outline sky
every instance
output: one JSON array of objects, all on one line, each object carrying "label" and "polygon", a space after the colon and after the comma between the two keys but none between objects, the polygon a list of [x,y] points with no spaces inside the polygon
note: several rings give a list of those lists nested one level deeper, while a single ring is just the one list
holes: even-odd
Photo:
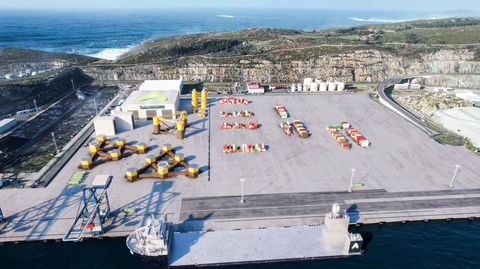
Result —
[{"label": "sky", "polygon": [[63,0],[0,0],[0,9],[9,10],[13,9],[36,10],[104,10],[117,9],[122,10],[143,9],[147,10],[158,9],[193,8],[219,8],[223,9],[238,8],[293,8],[326,9],[360,10],[417,11],[441,11],[446,12],[459,10],[480,11],[480,0],[174,0],[83,0],[79,1]]}]

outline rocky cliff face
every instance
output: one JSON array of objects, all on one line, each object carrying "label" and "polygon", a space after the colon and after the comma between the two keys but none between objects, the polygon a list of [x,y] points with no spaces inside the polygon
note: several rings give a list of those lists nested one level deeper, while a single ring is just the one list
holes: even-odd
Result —
[{"label": "rocky cliff face", "polygon": [[83,69],[87,74],[98,80],[135,80],[158,79],[172,79],[180,77],[187,81],[231,82],[236,81],[242,82],[249,81],[274,82],[297,82],[306,77],[354,82],[379,82],[387,77],[408,74],[437,73],[441,74],[456,73],[480,73],[480,62],[474,61],[475,53],[466,49],[453,50],[445,49],[432,53],[421,54],[420,58],[409,58],[392,54],[374,49],[365,49],[349,52],[322,55],[306,60],[297,60],[287,61],[278,57],[273,60],[252,56],[227,58],[201,57],[202,56],[184,58],[166,63],[158,63],[131,65],[118,65],[88,66]]},{"label": "rocky cliff face", "polygon": [[51,102],[56,99],[58,99],[66,93],[71,91],[71,79],[73,79],[75,84],[78,85],[91,80],[91,79],[83,73],[81,69],[77,68],[66,68],[60,75],[51,80],[35,84],[28,85],[20,84],[16,84],[0,85],[0,119],[9,114],[15,114],[16,111],[26,109],[32,108],[34,98],[36,101],[38,106]]},{"label": "rocky cliff face", "polygon": [[23,73],[27,70],[33,71],[37,71],[53,70],[60,69],[71,65],[67,62],[63,61],[32,61],[29,62],[12,63],[0,66],[0,76],[4,76],[8,74],[18,74]]}]

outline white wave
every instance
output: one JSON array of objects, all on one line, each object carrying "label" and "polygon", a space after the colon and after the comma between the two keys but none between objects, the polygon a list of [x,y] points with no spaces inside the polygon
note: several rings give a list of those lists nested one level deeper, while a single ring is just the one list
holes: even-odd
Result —
[{"label": "white wave", "polygon": [[400,20],[398,19],[390,19],[372,18],[364,18],[354,17],[350,17],[351,20],[361,22],[372,22],[389,23],[393,23],[400,22],[409,21],[409,19]]},{"label": "white wave", "polygon": [[217,17],[226,18],[235,18],[235,16],[231,15],[217,15]]},{"label": "white wave", "polygon": [[107,60],[114,60],[118,59],[118,57],[127,52],[130,48],[106,48],[108,49],[104,49],[94,54],[90,54],[89,56]]},{"label": "white wave", "polygon": [[351,20],[361,22],[366,22],[385,23],[395,23],[412,21],[419,20],[426,20],[441,19],[446,17],[442,16],[434,15],[436,16],[432,16],[425,18],[418,18],[398,19],[393,19],[373,18],[364,18],[354,17],[350,17]]}]

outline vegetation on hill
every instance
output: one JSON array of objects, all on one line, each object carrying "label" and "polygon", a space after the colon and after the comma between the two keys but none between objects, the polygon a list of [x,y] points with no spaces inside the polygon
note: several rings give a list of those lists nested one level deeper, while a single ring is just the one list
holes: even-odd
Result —
[{"label": "vegetation on hill", "polygon": [[345,51],[362,49],[366,47],[389,52],[395,55],[414,57],[424,52],[431,53],[441,48],[456,48],[464,46],[472,47],[478,50],[480,43],[480,18],[461,18],[457,19],[423,20],[381,25],[370,25],[308,32],[292,30],[272,29],[250,29],[232,32],[210,33],[163,38],[148,41],[126,53],[117,62],[126,64],[141,63],[158,63],[188,57],[216,58],[249,57],[255,56],[261,59],[277,60],[306,59],[313,56],[324,55]]},{"label": "vegetation on hill", "polygon": [[31,62],[40,61],[64,61],[73,64],[82,65],[90,63],[99,59],[91,57],[76,54],[60,53],[35,50],[18,48],[0,48],[0,65],[3,65],[11,63]]}]

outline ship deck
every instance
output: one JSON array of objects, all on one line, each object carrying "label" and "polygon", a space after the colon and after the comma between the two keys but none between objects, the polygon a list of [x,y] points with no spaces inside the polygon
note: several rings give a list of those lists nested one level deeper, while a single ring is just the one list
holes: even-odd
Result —
[{"label": "ship deck", "polygon": [[202,266],[214,266],[231,264],[260,263],[266,262],[331,258],[348,257],[348,253],[344,248],[347,234],[337,237],[327,235],[324,226],[304,226],[283,228],[274,228],[251,230],[241,230],[206,232],[205,231],[182,233],[174,233],[171,251],[168,260],[169,266],[173,267]]}]

